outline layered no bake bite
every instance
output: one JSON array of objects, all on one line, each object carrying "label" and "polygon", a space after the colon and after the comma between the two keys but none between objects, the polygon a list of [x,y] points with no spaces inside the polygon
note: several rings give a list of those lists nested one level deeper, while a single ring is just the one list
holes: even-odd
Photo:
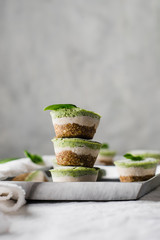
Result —
[{"label": "layered no bake bite", "polygon": [[144,159],[140,156],[135,156],[131,154],[126,154],[123,156],[127,158],[125,159],[119,160],[114,162],[115,166],[116,165],[118,172],[120,176],[120,181],[123,182],[130,182],[143,181],[147,180],[151,178],[155,175],[156,168],[158,161],[157,159],[151,158],[146,158]]},{"label": "layered no bake bite", "polygon": [[70,138],[54,138],[53,140],[56,157],[57,162],[59,165],[68,166],[77,166],[90,167],[92,168],[95,162],[101,146],[102,145],[98,142],[85,140],[86,139]]},{"label": "layered no bake bite", "polygon": [[101,146],[102,145],[98,142],[87,140],[93,138],[100,121],[101,116],[91,111],[89,111],[79,108],[72,104],[55,104],[47,107],[43,110],[52,110],[50,112],[56,135],[56,137],[52,140],[54,145],[56,160],[53,164],[55,169],[51,170],[52,177],[53,181],[61,182],[90,181],[96,181],[98,174],[98,169],[93,167],[99,152]]},{"label": "layered no bake bite", "polygon": [[107,143],[103,143],[101,146],[100,151],[98,155],[96,163],[98,164],[107,165],[113,165],[113,159],[116,154],[116,151],[111,150],[109,149],[109,145]]},{"label": "layered no bake bite", "polygon": [[52,176],[53,182],[94,182],[97,180],[98,174],[99,169],[97,168],[78,167],[63,167],[65,168],[60,167],[62,168],[58,168],[51,170],[50,171]]},{"label": "layered no bake bite", "polygon": [[75,137],[79,138],[92,139],[94,135],[99,124],[99,123],[101,116],[91,111],[89,111],[79,108],[74,105],[70,104],[57,104],[55,105],[51,105],[44,109],[45,110],[51,110],[50,115],[51,113],[52,120],[57,138],[75,138]]}]

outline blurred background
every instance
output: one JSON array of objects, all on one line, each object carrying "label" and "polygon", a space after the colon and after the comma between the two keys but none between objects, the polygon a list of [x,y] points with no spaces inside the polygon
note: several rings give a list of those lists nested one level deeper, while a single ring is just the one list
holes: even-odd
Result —
[{"label": "blurred background", "polygon": [[15,157],[23,157],[23,149],[39,154],[54,154],[51,139],[55,136],[49,112],[44,112],[43,108],[48,105],[59,103],[71,103],[85,109],[94,111],[103,116],[94,139],[101,142],[108,142],[111,148],[117,150],[119,154],[132,149],[160,149],[159,141],[160,137],[160,55],[160,0],[154,0],[66,0],[20,0],[0,0],[0,158]]}]

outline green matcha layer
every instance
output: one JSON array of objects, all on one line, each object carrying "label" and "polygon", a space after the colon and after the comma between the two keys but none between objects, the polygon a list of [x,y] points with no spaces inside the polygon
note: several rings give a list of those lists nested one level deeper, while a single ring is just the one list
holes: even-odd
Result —
[{"label": "green matcha layer", "polygon": [[119,160],[114,162],[115,165],[119,167],[129,168],[132,167],[137,167],[146,168],[144,169],[152,168],[156,166],[158,162],[159,161],[153,158],[146,158],[146,159],[138,161],[135,161],[127,159]]},{"label": "green matcha layer", "polygon": [[101,143],[93,141],[83,140],[85,139],[73,138],[56,138],[52,139],[52,140],[54,144],[54,147],[72,147],[70,148],[79,147],[87,147],[93,149],[100,149],[101,145]]},{"label": "green matcha layer", "polygon": [[88,175],[96,175],[98,173],[99,169],[100,168],[94,168],[78,167],[68,167],[66,168],[58,168],[51,170],[50,171],[52,175],[52,176],[57,177],[69,176],[72,177],[78,177]]},{"label": "green matcha layer", "polygon": [[158,151],[150,150],[146,151],[148,150],[135,150],[127,152],[135,156],[140,156],[144,158],[153,158],[160,159],[160,152]]},{"label": "green matcha layer", "polygon": [[88,116],[94,118],[100,119],[101,117],[100,115],[91,111],[89,111],[76,107],[74,108],[69,108],[71,109],[66,108],[62,108],[55,110],[51,111],[51,116],[54,118],[72,117],[83,116]]},{"label": "green matcha layer", "polygon": [[107,156],[114,157],[116,155],[116,151],[114,151],[107,149],[100,149],[99,155],[102,156]]}]

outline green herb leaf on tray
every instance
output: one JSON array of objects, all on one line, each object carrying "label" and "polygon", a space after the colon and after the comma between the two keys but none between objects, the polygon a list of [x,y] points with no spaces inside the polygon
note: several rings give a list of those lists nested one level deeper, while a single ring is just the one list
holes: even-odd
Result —
[{"label": "green herb leaf on tray", "polygon": [[101,148],[102,149],[108,149],[109,148],[109,144],[105,143],[102,143]]},{"label": "green herb leaf on tray", "polygon": [[135,156],[129,153],[127,153],[123,156],[126,158],[134,161],[140,161],[144,159],[142,156]]},{"label": "green herb leaf on tray", "polygon": [[44,162],[41,156],[34,154],[32,154],[25,150],[24,153],[26,157],[30,158],[31,161],[36,164],[43,165],[44,165]]},{"label": "green herb leaf on tray", "polygon": [[8,158],[6,159],[2,159],[0,160],[0,164],[6,163],[9,162],[16,160],[18,160],[18,158]]},{"label": "green herb leaf on tray", "polygon": [[64,108],[70,109],[71,108],[75,108],[78,106],[71,104],[53,104],[55,105],[50,105],[44,108],[44,111],[49,110],[56,110]]}]

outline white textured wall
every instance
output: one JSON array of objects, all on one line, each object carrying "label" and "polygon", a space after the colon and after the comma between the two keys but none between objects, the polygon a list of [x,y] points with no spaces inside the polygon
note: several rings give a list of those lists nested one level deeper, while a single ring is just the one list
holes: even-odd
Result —
[{"label": "white textured wall", "polygon": [[52,154],[54,151],[50,140],[54,134],[49,112],[43,112],[43,107],[50,104],[59,103],[72,103],[84,108],[95,111],[103,116],[100,125],[94,139],[109,142],[112,148],[117,149],[120,153],[133,148],[147,148],[160,149],[160,131],[160,52],[160,0],[55,0],[0,0],[0,157],[23,156],[23,150],[27,149],[33,152],[43,154]]}]

